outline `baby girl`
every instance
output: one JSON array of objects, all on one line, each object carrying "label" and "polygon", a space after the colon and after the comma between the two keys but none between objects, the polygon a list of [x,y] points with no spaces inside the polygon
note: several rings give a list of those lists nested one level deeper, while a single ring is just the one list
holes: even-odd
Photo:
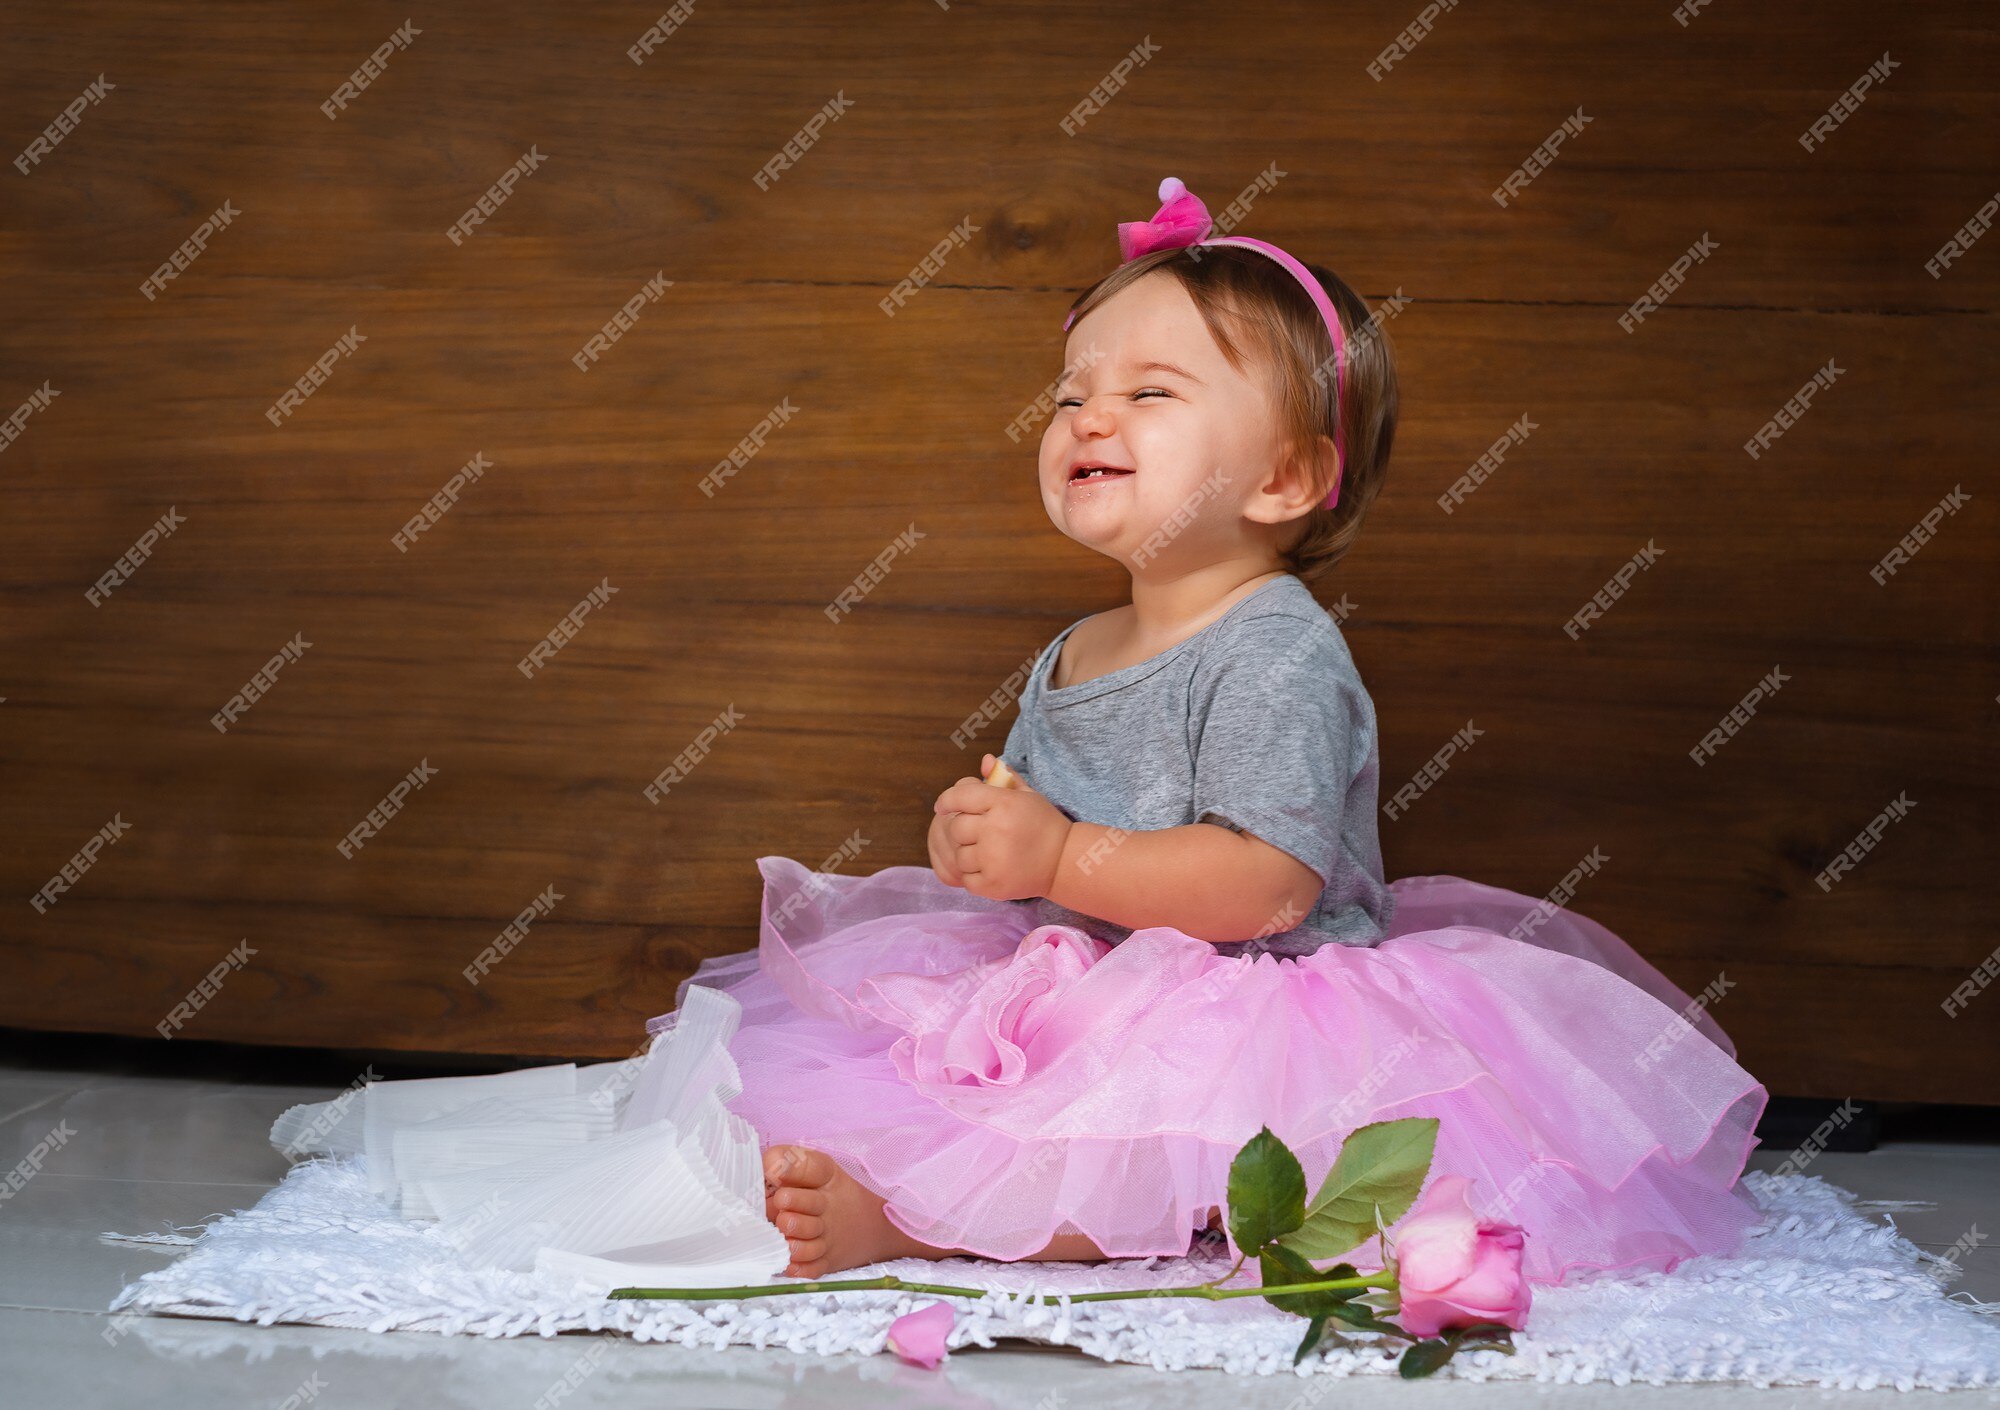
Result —
[{"label": "baby girl", "polygon": [[1309,589],[1342,559],[1384,481],[1397,417],[1390,346],[1348,284],[1259,240],[1215,237],[1203,204],[1170,178],[1153,221],[1119,227],[1124,262],[1073,303],[1057,404],[1039,446],[1037,484],[1054,528],[1130,572],[1131,602],[1072,623],[1040,652],[1001,756],[953,784],[935,798],[926,868],[890,867],[863,878],[810,874],[788,858],[764,857],[765,920],[759,953],[707,960],[688,983],[717,983],[745,1003],[732,1047],[746,1090],[734,1105],[765,1138],[766,1213],[789,1241],[792,1276],[812,1278],[891,1258],[1097,1259],[1186,1252],[1191,1236],[1218,1225],[1230,1156],[1264,1125],[1294,1148],[1316,1186],[1348,1131],[1400,1115],[1441,1119],[1434,1171],[1465,1176],[1528,1232],[1528,1277],[1557,1282],[1574,1268],[1652,1264],[1732,1247],[1756,1212],[1735,1186],[1765,1094],[1712,1023],[1652,1064],[1634,1061],[1687,998],[1610,931],[1571,911],[1449,875],[1385,882],[1376,823],[1379,768],[1375,713],[1338,625]]}]

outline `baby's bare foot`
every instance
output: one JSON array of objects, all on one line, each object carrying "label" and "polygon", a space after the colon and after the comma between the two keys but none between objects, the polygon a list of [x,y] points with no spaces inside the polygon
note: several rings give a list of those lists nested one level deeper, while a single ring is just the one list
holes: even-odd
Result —
[{"label": "baby's bare foot", "polygon": [[776,1145],[764,1151],[766,1215],[786,1237],[792,1256],[784,1275],[816,1279],[863,1265],[896,1258],[949,1256],[950,1251],[923,1244],[890,1222],[883,1210],[884,1199],[858,1182],[823,1152],[798,1145]]}]

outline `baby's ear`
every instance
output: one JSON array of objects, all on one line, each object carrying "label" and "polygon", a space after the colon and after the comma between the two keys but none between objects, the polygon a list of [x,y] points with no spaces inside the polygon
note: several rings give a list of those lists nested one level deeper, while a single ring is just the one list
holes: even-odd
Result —
[{"label": "baby's ear", "polygon": [[1294,450],[1293,461],[1303,482],[1309,505],[1316,506],[1322,503],[1333,488],[1340,469],[1340,457],[1332,437],[1319,433],[1309,446]]},{"label": "baby's ear", "polygon": [[1293,444],[1281,457],[1266,488],[1270,510],[1265,514],[1252,514],[1252,518],[1269,518],[1269,522],[1280,523],[1299,518],[1322,503],[1332,488],[1339,459],[1331,438],[1322,434],[1306,445]]}]

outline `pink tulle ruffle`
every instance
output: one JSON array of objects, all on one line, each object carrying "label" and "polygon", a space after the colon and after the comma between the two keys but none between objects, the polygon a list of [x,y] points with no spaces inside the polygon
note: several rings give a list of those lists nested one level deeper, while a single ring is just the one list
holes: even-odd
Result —
[{"label": "pink tulle ruffle", "polygon": [[1766,1097],[1713,1019],[1609,930],[1571,911],[1458,877],[1402,878],[1388,938],[1372,949],[1327,944],[1305,958],[1229,957],[1169,926],[1141,930],[1114,947],[1065,926],[1032,927],[1026,906],[978,898],[910,865],[858,877],[813,872],[789,858],[763,857],[764,919],[758,950],[707,959],[686,983],[718,986],[743,1004],[742,1024],[729,1045],[744,1085],[732,1105],[766,1142],[815,1146],[885,1198],[889,1218],[920,1241],[1003,1260],[1035,1254],[1059,1234],[1084,1233],[1111,1257],[1180,1254],[1225,1198],[1229,1163],[1243,1143],[1266,1125],[1298,1154],[1315,1189],[1351,1129],[1390,1117],[1435,1116],[1441,1123],[1432,1173],[1467,1176],[1474,1208],[1527,1230],[1525,1271],[1545,1285],[1583,1268],[1670,1267],[1689,1255],[1732,1250],[1758,1213],[1737,1185]]}]

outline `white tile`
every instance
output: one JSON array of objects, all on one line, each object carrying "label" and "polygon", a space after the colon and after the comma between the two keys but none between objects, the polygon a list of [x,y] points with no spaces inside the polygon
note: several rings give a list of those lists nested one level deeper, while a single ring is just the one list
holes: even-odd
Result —
[{"label": "white tile", "polygon": [[41,1168],[47,1172],[106,1179],[277,1183],[289,1166],[268,1142],[270,1124],[283,1109],[301,1100],[321,1100],[336,1093],[317,1089],[255,1086],[186,1079],[116,1077],[59,1094],[0,1122],[0,1171],[13,1168],[41,1147]]},{"label": "white tile", "polygon": [[126,1284],[178,1256],[182,1248],[106,1243],[98,1237],[103,1233],[193,1232],[191,1227],[213,1216],[255,1205],[269,1185],[100,1180],[45,1173],[33,1176],[0,1207],[0,1306],[64,1311],[102,1312]]}]

